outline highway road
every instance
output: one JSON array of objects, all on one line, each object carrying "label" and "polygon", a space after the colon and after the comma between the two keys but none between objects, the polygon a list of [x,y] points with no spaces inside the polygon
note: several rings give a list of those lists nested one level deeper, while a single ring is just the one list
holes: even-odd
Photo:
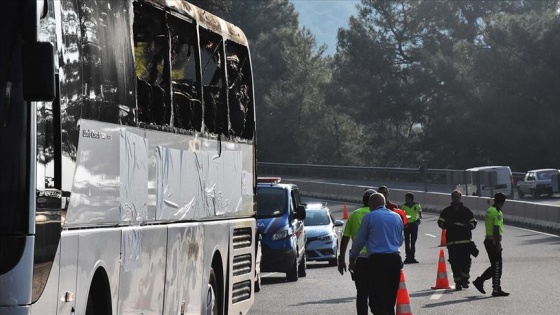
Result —
[{"label": "highway road", "polygon": [[[404,267],[406,283],[414,314],[478,314],[558,314],[560,309],[560,300],[555,296],[560,290],[560,236],[511,226],[505,226],[503,245],[504,266],[502,280],[503,289],[511,293],[509,297],[492,298],[489,294],[483,295],[473,287],[457,292],[453,290],[433,290],[436,280],[441,230],[436,225],[438,213],[425,213],[423,221],[419,228],[419,238],[417,244],[417,257],[419,264],[408,265]],[[341,276],[335,267],[328,267],[326,263],[312,263],[308,264],[308,273],[306,277],[290,283],[286,282],[284,274],[264,273],[261,292],[256,293],[254,306],[248,314],[355,314],[355,289],[348,273]],[[490,265],[483,246],[484,224],[479,221],[478,226],[473,232],[475,241],[480,251],[478,258],[473,259],[471,273],[472,281]],[[342,218],[343,203],[329,201],[329,206],[338,220]],[[448,262],[446,268],[450,285],[453,286],[452,275]],[[347,204],[349,212],[360,205]],[[489,281],[484,285],[488,293],[491,289],[491,285]],[[507,201],[503,212],[507,218]],[[447,249],[444,257],[448,258]]]}]

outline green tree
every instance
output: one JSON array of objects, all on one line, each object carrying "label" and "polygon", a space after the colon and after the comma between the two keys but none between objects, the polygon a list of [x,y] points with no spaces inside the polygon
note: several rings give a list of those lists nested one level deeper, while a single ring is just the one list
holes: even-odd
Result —
[{"label": "green tree", "polygon": [[324,122],[324,95],[323,90],[329,78],[327,63],[322,56],[325,47],[317,47],[314,37],[308,30],[299,27],[298,16],[289,0],[269,0],[267,1],[238,1],[229,14],[229,20],[243,29],[250,43],[253,62],[258,144],[257,156],[260,161],[291,162],[303,163],[318,160],[324,156],[317,153],[317,148],[321,147],[320,142]]},{"label": "green tree", "polygon": [[[415,166],[423,162],[432,167],[462,168],[475,165],[520,163],[519,140],[528,141],[524,118],[533,117],[554,130],[556,115],[552,100],[557,96],[551,87],[557,84],[557,61],[552,49],[546,50],[547,46],[557,47],[558,1],[399,1],[363,0],[357,17],[351,19],[349,28],[339,31],[339,45],[334,64],[333,79],[333,106],[343,108],[365,127],[371,149],[362,151],[372,165]],[[529,132],[531,138],[538,138],[540,156],[556,156],[556,149],[550,147],[548,138]],[[554,161],[541,157],[530,157],[532,166]],[[527,109],[527,102],[540,105]]]}]

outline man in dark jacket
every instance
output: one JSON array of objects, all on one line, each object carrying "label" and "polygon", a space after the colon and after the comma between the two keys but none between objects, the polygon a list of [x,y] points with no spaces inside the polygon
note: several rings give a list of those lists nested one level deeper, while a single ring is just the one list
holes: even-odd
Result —
[{"label": "man in dark jacket", "polygon": [[476,228],[477,222],[471,210],[463,205],[460,200],[462,196],[460,191],[454,190],[451,195],[452,199],[451,205],[442,210],[437,222],[439,227],[446,230],[446,244],[448,249],[449,261],[453,274],[455,285],[455,290],[460,290],[469,287],[470,270],[471,264],[472,235],[471,231]]}]

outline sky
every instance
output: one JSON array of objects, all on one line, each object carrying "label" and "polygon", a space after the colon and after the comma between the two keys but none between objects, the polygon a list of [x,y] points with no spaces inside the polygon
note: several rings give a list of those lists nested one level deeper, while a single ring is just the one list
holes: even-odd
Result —
[{"label": "sky", "polygon": [[291,0],[299,16],[299,20],[300,26],[304,26],[309,29],[316,39],[317,45],[328,44],[325,54],[333,55],[336,51],[337,37],[337,30],[341,27],[347,28],[349,17],[357,14],[356,5],[361,2],[358,0]]}]

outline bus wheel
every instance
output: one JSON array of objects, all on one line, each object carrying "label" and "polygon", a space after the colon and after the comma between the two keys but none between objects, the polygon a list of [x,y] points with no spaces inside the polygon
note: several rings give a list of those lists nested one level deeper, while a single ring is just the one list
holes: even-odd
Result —
[{"label": "bus wheel", "polygon": [[217,282],[215,273],[213,268],[211,268],[209,281],[208,286],[206,306],[207,311],[206,312],[207,315],[218,315],[218,309],[219,307],[217,299]]}]

